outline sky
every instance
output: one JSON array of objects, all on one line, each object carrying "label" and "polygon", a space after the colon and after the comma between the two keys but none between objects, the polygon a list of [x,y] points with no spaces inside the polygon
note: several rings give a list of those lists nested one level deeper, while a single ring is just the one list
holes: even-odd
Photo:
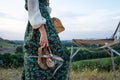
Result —
[{"label": "sky", "polygon": [[[120,20],[120,4],[119,6],[120,0],[51,0],[50,3],[50,7],[52,8],[51,17],[58,17],[62,22],[66,30],[60,33],[59,34],[60,39],[63,40],[82,39],[94,39],[111,38]],[[24,8],[24,0],[0,0],[0,37],[11,40],[22,40],[24,39],[24,35],[28,19],[27,11]]]}]

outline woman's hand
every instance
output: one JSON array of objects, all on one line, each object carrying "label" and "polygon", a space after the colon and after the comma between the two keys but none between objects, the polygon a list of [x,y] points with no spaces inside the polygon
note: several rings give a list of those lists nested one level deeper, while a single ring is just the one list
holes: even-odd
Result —
[{"label": "woman's hand", "polygon": [[43,47],[50,45],[48,44],[48,40],[46,31],[44,27],[44,25],[41,25],[39,29],[41,35],[40,38],[40,45]]}]

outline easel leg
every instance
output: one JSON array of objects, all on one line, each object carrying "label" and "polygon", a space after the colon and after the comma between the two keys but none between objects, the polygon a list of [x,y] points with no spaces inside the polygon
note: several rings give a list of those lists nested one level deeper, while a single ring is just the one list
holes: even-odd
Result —
[{"label": "easel leg", "polygon": [[113,67],[113,70],[114,74],[113,72],[114,78],[114,80],[116,80],[116,72],[114,60],[114,55],[112,51],[113,50],[110,50],[111,54],[111,58]]},{"label": "easel leg", "polygon": [[113,69],[113,76],[114,80],[116,80],[116,72],[114,60],[114,55],[111,49],[104,49],[111,57]]},{"label": "easel leg", "polygon": [[70,77],[71,68],[71,64],[72,60],[71,57],[73,53],[73,46],[71,46],[71,51],[69,64],[68,73],[68,79],[66,80],[71,80]]}]

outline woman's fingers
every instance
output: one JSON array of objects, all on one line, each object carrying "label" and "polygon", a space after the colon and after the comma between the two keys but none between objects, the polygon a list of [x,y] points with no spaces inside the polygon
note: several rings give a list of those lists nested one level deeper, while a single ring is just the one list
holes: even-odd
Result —
[{"label": "woman's fingers", "polygon": [[40,45],[43,47],[47,46],[48,47],[49,46],[48,41],[40,41]]},{"label": "woman's fingers", "polygon": [[46,46],[48,47],[49,46],[48,42]]},{"label": "woman's fingers", "polygon": [[40,43],[39,43],[42,47],[44,43],[44,42],[40,40]]}]

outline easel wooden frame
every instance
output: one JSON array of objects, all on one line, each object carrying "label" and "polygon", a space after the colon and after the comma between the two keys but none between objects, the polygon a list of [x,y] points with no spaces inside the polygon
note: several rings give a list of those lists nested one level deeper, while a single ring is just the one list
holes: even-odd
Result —
[{"label": "easel wooden frame", "polygon": [[[117,40],[116,42],[115,38],[118,31],[119,28],[120,30],[120,21],[119,23],[112,37],[113,38],[107,39],[103,39],[93,40],[89,40],[75,39],[72,40],[71,52],[70,59],[70,63],[68,64],[70,64],[68,72],[68,77],[70,77],[70,72],[72,60],[75,55],[80,51],[82,45],[85,44],[101,44],[104,46],[100,47],[100,48],[105,50],[110,56],[111,54],[111,57],[113,69],[114,72],[113,73],[114,80],[116,80],[117,76],[116,77],[116,72],[114,60],[114,54],[112,53],[118,54],[116,55],[120,56],[120,53],[113,49],[111,46],[116,44],[120,44],[120,40]],[[78,48],[75,52],[73,52],[74,48],[73,44],[75,44],[79,47]],[[118,35],[119,37],[120,39],[120,35]]]},{"label": "easel wooden frame", "polygon": [[[117,76],[116,75],[115,63],[114,63],[114,54],[113,53],[117,54],[118,56],[120,56],[120,53],[115,50],[111,47],[112,45],[118,44],[119,42],[114,42],[114,41],[112,42],[112,41],[110,41],[111,39],[108,39],[108,42],[107,42],[107,39],[103,39],[103,40],[101,38],[102,42],[98,40],[97,41],[96,40],[89,40],[91,41],[94,42],[95,45],[96,43],[103,44],[103,42],[105,42],[104,44],[104,46],[100,47],[101,49],[105,50],[108,54],[111,55],[112,65],[113,66],[113,77],[114,77],[114,80],[116,80]],[[74,42],[75,41],[75,39],[73,40],[73,43],[75,43],[76,45],[78,45],[78,49],[74,52],[74,46],[73,45],[71,47],[70,63],[69,64],[70,64],[70,66],[69,66],[69,72],[68,72],[68,76],[70,76],[71,63],[72,63],[72,60],[74,56],[75,56],[80,50],[82,45],[81,43],[81,47],[80,44],[78,44],[78,42],[77,43]],[[84,43],[85,45],[86,43]],[[104,41],[104,40],[106,40]],[[83,40],[84,41],[84,40]],[[95,41],[96,41],[96,42]],[[105,42],[106,41],[106,42]],[[107,49],[106,49],[107,48]]]}]

